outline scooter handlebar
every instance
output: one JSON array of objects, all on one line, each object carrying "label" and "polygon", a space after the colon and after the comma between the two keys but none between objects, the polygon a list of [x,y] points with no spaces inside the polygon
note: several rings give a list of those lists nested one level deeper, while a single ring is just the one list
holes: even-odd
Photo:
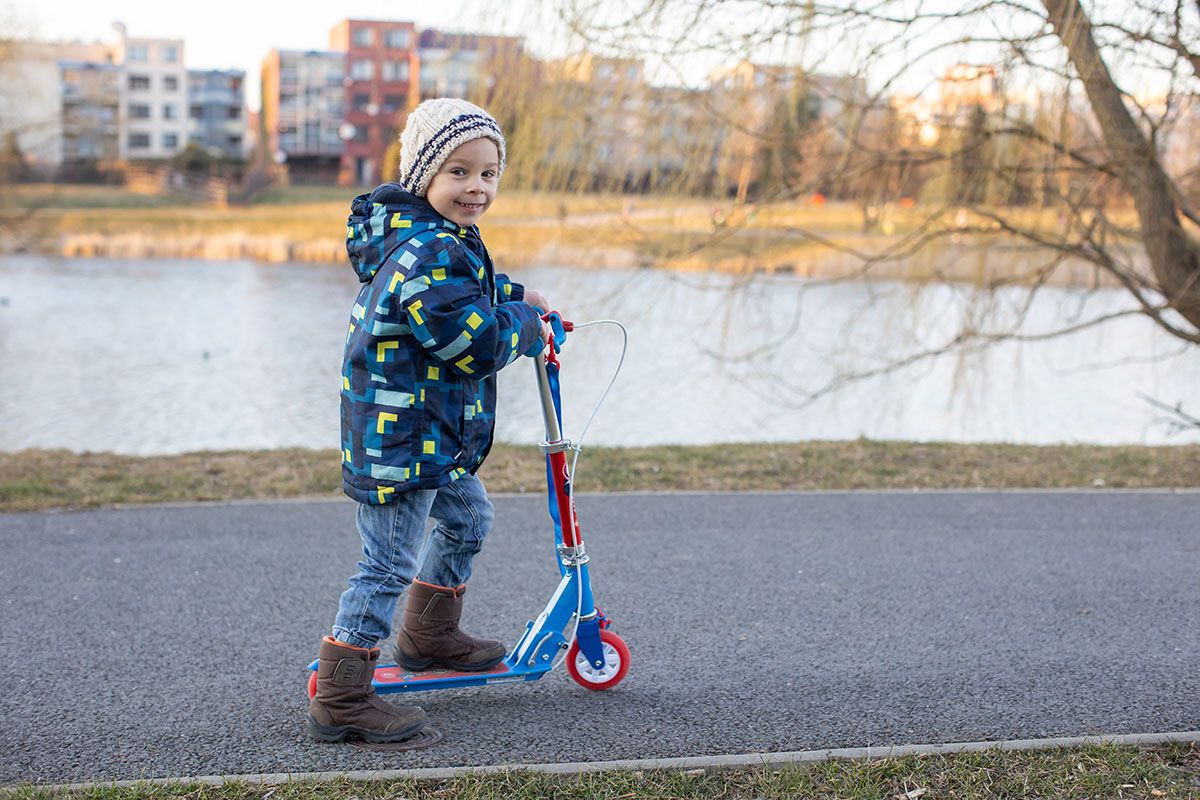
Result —
[{"label": "scooter handlebar", "polygon": [[[568,333],[574,330],[573,323],[562,318],[561,314],[556,311],[543,312],[540,307],[534,306],[535,310],[540,313],[541,319],[550,324],[552,336],[550,342],[553,346],[553,353],[557,354],[566,340]],[[535,352],[540,352],[544,347]],[[535,354],[534,350],[530,354]]]}]

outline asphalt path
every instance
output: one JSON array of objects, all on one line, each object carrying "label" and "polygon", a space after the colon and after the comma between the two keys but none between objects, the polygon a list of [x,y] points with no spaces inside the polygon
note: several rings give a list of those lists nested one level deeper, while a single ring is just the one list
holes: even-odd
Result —
[{"label": "asphalt path", "polygon": [[[0,700],[0,783],[68,781],[668,757],[1200,729],[1200,494],[1159,492],[1001,493],[881,493],[590,495],[578,499],[596,595],[633,652],[630,676],[612,692],[587,692],[559,670],[534,683],[415,694],[446,740],[426,750],[382,754],[309,741],[304,730],[306,667],[329,623],[359,551],[350,501],[157,507],[89,512],[0,515],[0,639],[5,667]],[[464,628],[511,641],[545,603],[557,580],[543,498],[497,496],[497,521],[470,583]]]}]

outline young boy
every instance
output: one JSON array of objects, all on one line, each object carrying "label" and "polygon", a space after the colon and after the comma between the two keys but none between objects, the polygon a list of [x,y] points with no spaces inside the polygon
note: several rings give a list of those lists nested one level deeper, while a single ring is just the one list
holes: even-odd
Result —
[{"label": "young boy", "polygon": [[[499,663],[507,652],[501,641],[474,638],[458,628],[471,563],[491,527],[494,510],[476,473],[492,445],[496,394],[495,373],[519,356],[541,352],[548,330],[535,308],[550,309],[545,297],[497,273],[475,225],[494,200],[505,163],[505,141],[497,122],[482,109],[459,99],[442,98],[423,102],[410,114],[403,132],[399,183],[385,184],[353,201],[347,229],[347,252],[362,285],[352,312],[342,368],[341,411],[344,491],[355,500],[364,556],[342,597],[331,635],[321,641],[316,694],[309,707],[308,730],[319,741],[340,741],[352,735],[376,742],[396,742],[418,733],[426,721],[421,708],[388,704],[377,697],[370,682],[381,652],[375,645],[388,636],[399,596],[407,588],[407,605],[394,654],[405,669],[487,670]],[[428,517],[438,522],[422,549]]]}]

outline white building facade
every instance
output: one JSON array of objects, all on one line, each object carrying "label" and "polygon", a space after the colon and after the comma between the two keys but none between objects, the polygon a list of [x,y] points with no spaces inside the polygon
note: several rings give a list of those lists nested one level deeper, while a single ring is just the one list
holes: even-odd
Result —
[{"label": "white building facade", "polygon": [[211,155],[242,160],[247,154],[247,118],[244,99],[245,72],[240,70],[188,70],[188,143],[201,147]]},{"label": "white building facade", "polygon": [[188,79],[184,58],[184,41],[180,39],[129,37],[123,25],[118,24],[117,61],[126,69],[120,108],[122,135],[120,145],[120,157],[132,160],[170,158],[187,145],[188,111],[187,99]]}]

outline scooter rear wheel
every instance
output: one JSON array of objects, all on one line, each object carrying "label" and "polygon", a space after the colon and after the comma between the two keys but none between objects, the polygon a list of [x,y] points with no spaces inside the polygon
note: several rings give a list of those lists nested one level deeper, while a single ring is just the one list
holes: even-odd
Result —
[{"label": "scooter rear wheel", "polygon": [[601,629],[600,636],[604,657],[604,666],[599,668],[589,663],[587,659],[581,651],[577,640],[573,643],[566,657],[568,672],[577,683],[590,690],[599,691],[611,688],[619,683],[628,673],[630,664],[630,655],[628,647],[617,634],[607,629]]}]

